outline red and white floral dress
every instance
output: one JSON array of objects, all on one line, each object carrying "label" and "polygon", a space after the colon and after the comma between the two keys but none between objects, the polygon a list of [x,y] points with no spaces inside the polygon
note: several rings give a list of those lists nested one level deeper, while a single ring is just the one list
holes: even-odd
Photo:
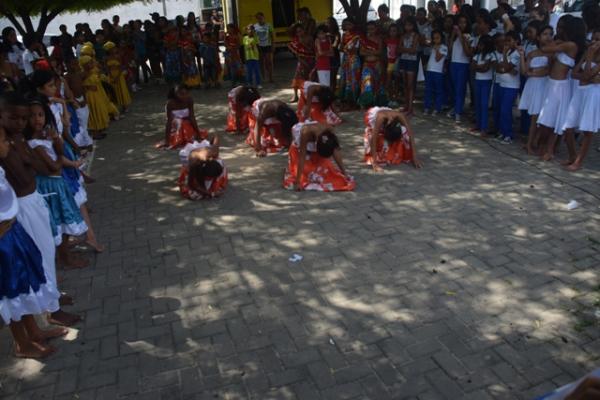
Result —
[{"label": "red and white floral dress", "polygon": [[[376,155],[376,162],[380,165],[393,165],[413,161],[413,152],[411,146],[409,133],[403,126],[401,139],[389,144],[385,139],[383,131],[378,132]],[[371,147],[372,139],[374,132],[376,118],[379,111],[391,111],[391,109],[386,107],[372,107],[365,112],[364,121],[366,126],[364,136],[364,160],[368,165],[372,165],[374,161]]]},{"label": "red and white floral dress", "polygon": [[169,128],[169,148],[175,148],[180,147],[192,142],[197,139],[206,139],[208,136],[208,131],[204,130],[196,131],[190,120],[189,108],[182,109],[171,110],[171,124]]},{"label": "red and white floral dress", "polygon": [[192,200],[198,200],[206,198],[210,198],[195,190],[201,185],[212,195],[219,193],[225,190],[228,182],[228,175],[226,167],[221,159],[217,159],[223,168],[221,175],[215,178],[210,178],[206,179],[202,182],[197,182],[193,179],[189,179],[189,157],[193,150],[212,146],[207,140],[203,140],[200,142],[195,141],[186,145],[179,153],[181,164],[180,175],[178,181],[180,192],[183,197]]},{"label": "red and white floral dress", "polygon": [[[313,96],[311,103],[309,115],[309,119],[321,123],[336,126],[342,123],[342,119],[329,107],[327,109],[323,110],[320,104],[317,96]],[[306,94],[311,86],[317,85],[322,86],[318,82],[306,81],[300,91],[300,95],[298,103],[297,115],[300,122],[304,122],[305,120],[303,113],[304,106],[307,101]]]},{"label": "red and white floral dress", "polygon": [[[334,191],[351,191],[355,189],[356,184],[353,178],[345,175],[335,166],[330,158],[321,157],[316,151],[316,142],[307,143],[307,148],[306,157],[303,168],[300,185],[304,190],[323,191],[327,192]],[[317,122],[300,122],[292,127],[292,143],[289,149],[288,160],[288,165],[285,171],[283,185],[285,189],[293,190],[296,178],[299,153],[300,138],[302,129],[305,125],[313,124]]]},{"label": "red and white floral dress", "polygon": [[[282,136],[281,124],[279,120],[275,118],[267,118],[264,123],[260,133],[260,148],[268,153],[275,153],[280,151],[284,148],[289,146],[289,142]],[[255,129],[260,110],[260,104],[267,99],[261,99],[256,100],[253,104],[249,116],[249,132],[245,142],[254,149],[255,145]]]},{"label": "red and white floral dress", "polygon": [[[244,86],[238,86],[228,91],[228,99],[229,109],[227,117],[227,122],[226,131],[235,133],[238,130],[236,124],[237,104],[235,99],[238,93]],[[239,127],[242,132],[249,128],[249,116],[251,112],[251,107],[246,105],[241,111],[240,119],[239,123],[240,127]]]}]

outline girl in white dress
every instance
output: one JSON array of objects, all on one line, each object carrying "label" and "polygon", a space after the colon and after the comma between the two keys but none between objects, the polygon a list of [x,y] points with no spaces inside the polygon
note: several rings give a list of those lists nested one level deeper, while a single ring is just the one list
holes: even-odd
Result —
[{"label": "girl in white dress", "polygon": [[549,44],[552,40],[553,29],[549,26],[544,26],[538,33],[537,37],[538,45],[538,49],[532,51],[526,58],[522,56],[521,61],[521,72],[527,76],[527,80],[520,99],[519,105],[519,109],[527,111],[530,117],[530,122],[527,149],[528,154],[532,154],[538,145],[537,126],[537,120],[545,98],[545,93],[548,81],[549,65],[549,58],[539,47]]}]

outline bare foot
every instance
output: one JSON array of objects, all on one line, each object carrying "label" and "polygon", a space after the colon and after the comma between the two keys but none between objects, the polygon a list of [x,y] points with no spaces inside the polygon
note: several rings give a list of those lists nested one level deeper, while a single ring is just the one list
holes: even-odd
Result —
[{"label": "bare foot", "polygon": [[38,343],[32,341],[25,344],[21,347],[15,343],[14,350],[14,356],[18,358],[26,358],[41,359],[45,358],[55,352],[57,350],[51,346],[45,346]]},{"label": "bare foot", "polygon": [[297,97],[293,97],[290,101],[290,103],[296,103],[298,102],[298,98]]},{"label": "bare foot", "polygon": [[61,264],[65,270],[80,269],[85,268],[90,265],[89,264],[89,260],[69,254],[65,260],[61,260]]},{"label": "bare foot", "polygon": [[37,343],[46,344],[46,341],[52,339],[64,336],[68,334],[68,329],[58,327],[60,328],[54,328],[46,330],[39,330],[39,336],[30,336],[31,340]]},{"label": "bare foot", "polygon": [[84,243],[85,241],[86,240],[82,238],[72,237],[69,239],[68,246],[69,248],[73,248]]},{"label": "bare foot", "polygon": [[374,172],[380,173],[384,171],[380,166],[375,163],[372,167]]},{"label": "bare foot", "polygon": [[546,154],[543,155],[542,158],[543,161],[551,161],[554,157],[554,155],[546,153]]},{"label": "bare foot", "polygon": [[572,165],[574,162],[574,160],[564,160],[560,162],[561,166],[566,166],[564,167]]},{"label": "bare foot", "polygon": [[74,305],[74,301],[72,297],[66,294],[62,293],[59,298],[59,305],[61,306],[70,305]]},{"label": "bare foot", "polygon": [[59,310],[53,313],[48,316],[47,320],[50,324],[64,326],[68,326],[66,327],[72,326],[80,321],[81,321],[81,317],[75,314],[69,313],[62,310]]},{"label": "bare foot", "polygon": [[574,172],[580,169],[581,168],[581,164],[575,162],[570,165],[566,167],[566,171],[567,170],[571,172]]},{"label": "bare foot", "polygon": [[96,253],[101,253],[105,250],[105,246],[96,242],[86,241],[86,245],[92,248],[95,252]]}]

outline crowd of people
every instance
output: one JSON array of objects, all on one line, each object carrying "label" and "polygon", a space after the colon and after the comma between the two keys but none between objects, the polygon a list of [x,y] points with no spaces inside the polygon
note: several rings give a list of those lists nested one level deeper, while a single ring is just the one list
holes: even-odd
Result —
[{"label": "crowd of people", "polygon": [[[469,114],[465,107],[468,101],[472,109],[472,131],[510,145],[514,139],[513,114],[517,107],[520,111],[520,133],[528,137],[526,148],[529,154],[538,154],[546,160],[553,158],[559,138],[564,136],[569,156],[565,163],[569,170],[579,170],[590,146],[592,134],[600,128],[598,118],[599,59],[598,44],[600,37],[600,6],[593,0],[585,2],[581,17],[555,12],[554,0],[527,1],[515,10],[505,1],[499,1],[497,9],[489,10],[455,1],[451,15],[443,1],[428,1],[426,9],[403,4],[398,21],[391,19],[386,4],[378,8],[379,19],[367,23],[364,29],[349,18],[343,21],[340,34],[335,18],[331,17],[320,26],[306,18],[292,27],[293,40],[289,47],[298,59],[293,85],[296,94],[292,100],[296,102],[304,81],[313,80],[332,88],[341,102],[341,109],[367,108],[374,106],[402,106],[406,116],[413,116],[417,80],[424,80],[423,101],[425,114],[440,115],[444,114],[461,124]],[[576,150],[575,135],[583,132],[580,151]]]},{"label": "crowd of people", "polygon": [[[399,21],[391,20],[387,6],[378,7],[379,19],[362,26],[347,18],[339,29],[333,16],[318,25],[307,8],[298,9],[298,22],[290,27],[291,41],[288,47],[298,60],[293,80],[294,97],[289,102],[260,96],[263,80],[273,81],[273,29],[260,11],[256,15],[256,23],[245,26],[244,33],[230,23],[223,36],[223,23],[218,14],[200,28],[193,13],[170,21],[154,13],[149,21],[131,21],[122,27],[118,16],[102,21],[102,28],[93,33],[88,24],[77,24],[73,36],[61,25],[61,35],[53,38],[51,54],[35,35],[25,35],[21,44],[13,27],[3,29],[0,50],[0,312],[3,321],[11,327],[17,356],[42,358],[56,351],[48,340],[67,334],[63,327],[78,323],[80,317],[61,309],[75,300],[58,289],[56,265],[69,269],[86,267],[88,260],[73,248],[82,245],[97,253],[105,250],[94,234],[85,186],[95,181],[86,172],[85,163],[95,141],[105,138],[110,121],[124,117],[142,80],[160,79],[169,84],[164,140],[157,147],[178,149],[181,165],[178,182],[182,196],[194,200],[222,196],[228,184],[227,170],[219,154],[219,138],[198,127],[190,88],[220,86],[223,80],[231,80],[226,131],[243,135],[258,157],[287,150],[288,162],[282,185],[289,190],[349,191],[357,187],[354,178],[347,173],[335,129],[342,123],[341,110],[364,109],[364,163],[379,172],[387,165],[409,163],[420,169],[411,122],[420,74],[424,76],[424,113],[441,116],[444,111],[459,124],[472,115],[473,131],[507,144],[512,143],[515,105],[520,111],[520,128],[526,151],[550,161],[563,137],[569,154],[564,166],[570,170],[579,170],[591,145],[592,137],[600,128],[600,8],[595,0],[584,4],[583,18],[553,14],[553,0],[528,1],[516,10],[503,1],[492,12],[456,2],[450,15],[443,0],[429,2],[426,9],[403,5]],[[49,323],[60,328],[40,329],[33,315],[45,312]],[[474,113],[465,108],[468,99]]]}]

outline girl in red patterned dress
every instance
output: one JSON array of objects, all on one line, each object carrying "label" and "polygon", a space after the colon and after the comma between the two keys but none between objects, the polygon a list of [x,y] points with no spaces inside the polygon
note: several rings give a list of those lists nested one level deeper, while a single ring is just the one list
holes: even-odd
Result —
[{"label": "girl in red patterned dress", "polygon": [[166,106],[167,120],[165,131],[165,138],[164,143],[159,144],[158,147],[176,148],[192,142],[197,138],[202,139],[206,138],[209,133],[205,130],[199,130],[196,121],[193,108],[194,103],[187,86],[180,84],[170,90],[168,96],[168,101]]},{"label": "girl in red patterned dress", "polygon": [[299,100],[298,91],[302,89],[304,82],[310,79],[310,77],[314,70],[315,64],[314,44],[311,37],[307,35],[300,24],[296,24],[291,28],[293,40],[288,45],[289,50],[297,57],[297,65],[292,85],[294,92],[294,96],[291,102],[296,102]]},{"label": "girl in red patterned dress", "polygon": [[279,100],[273,99],[261,99],[254,101],[250,117],[250,130],[247,138],[246,143],[255,149],[257,157],[263,157],[270,153],[278,152],[289,146],[291,141],[291,132],[292,128],[298,121],[296,114],[287,104]]},{"label": "girl in red patterned dress", "polygon": [[360,55],[364,57],[364,62],[362,67],[361,80],[361,93],[358,100],[358,104],[362,107],[365,108],[386,103],[384,87],[382,80],[382,64],[380,59],[382,52],[382,43],[381,39],[377,34],[377,28],[374,21],[367,22],[367,35],[360,40]]},{"label": "girl in red patterned dress", "polygon": [[227,171],[223,162],[219,157],[219,142],[216,136],[210,141],[205,139],[200,142],[195,141],[186,145],[179,153],[182,165],[178,183],[182,196],[191,200],[209,199],[217,197],[223,194],[228,182],[228,176]]},{"label": "girl in red patterned dress", "polygon": [[229,91],[228,96],[229,110],[227,118],[227,124],[226,131],[239,134],[245,133],[249,128],[249,117],[252,104],[261,97],[258,90],[254,87],[244,85],[240,85]]},{"label": "girl in red patterned dress", "polygon": [[[354,179],[346,173],[341,154],[340,146],[337,138],[330,126],[311,121],[297,123],[292,129],[292,143],[289,150],[288,165],[284,177],[284,188],[299,191],[305,190],[326,191],[352,191],[356,185]],[[338,168],[333,165],[331,158],[333,158]]]},{"label": "girl in red patterned dress", "polygon": [[[380,165],[395,164],[409,162],[413,164],[415,168],[421,168],[422,164],[418,161],[414,139],[414,135],[407,119],[404,114],[386,107],[372,107],[365,114],[364,118],[366,127],[364,137],[364,147],[365,151],[364,160],[367,164],[372,166],[374,171],[381,172],[382,170]],[[375,149],[375,160],[373,154],[373,149]]]},{"label": "girl in red patterned dress", "polygon": [[325,124],[336,126],[342,123],[341,119],[333,109],[333,102],[335,98],[334,93],[328,85],[323,85],[316,82],[306,81],[303,85],[300,98],[298,104],[298,117],[300,121],[305,121],[309,119],[315,121]]}]

